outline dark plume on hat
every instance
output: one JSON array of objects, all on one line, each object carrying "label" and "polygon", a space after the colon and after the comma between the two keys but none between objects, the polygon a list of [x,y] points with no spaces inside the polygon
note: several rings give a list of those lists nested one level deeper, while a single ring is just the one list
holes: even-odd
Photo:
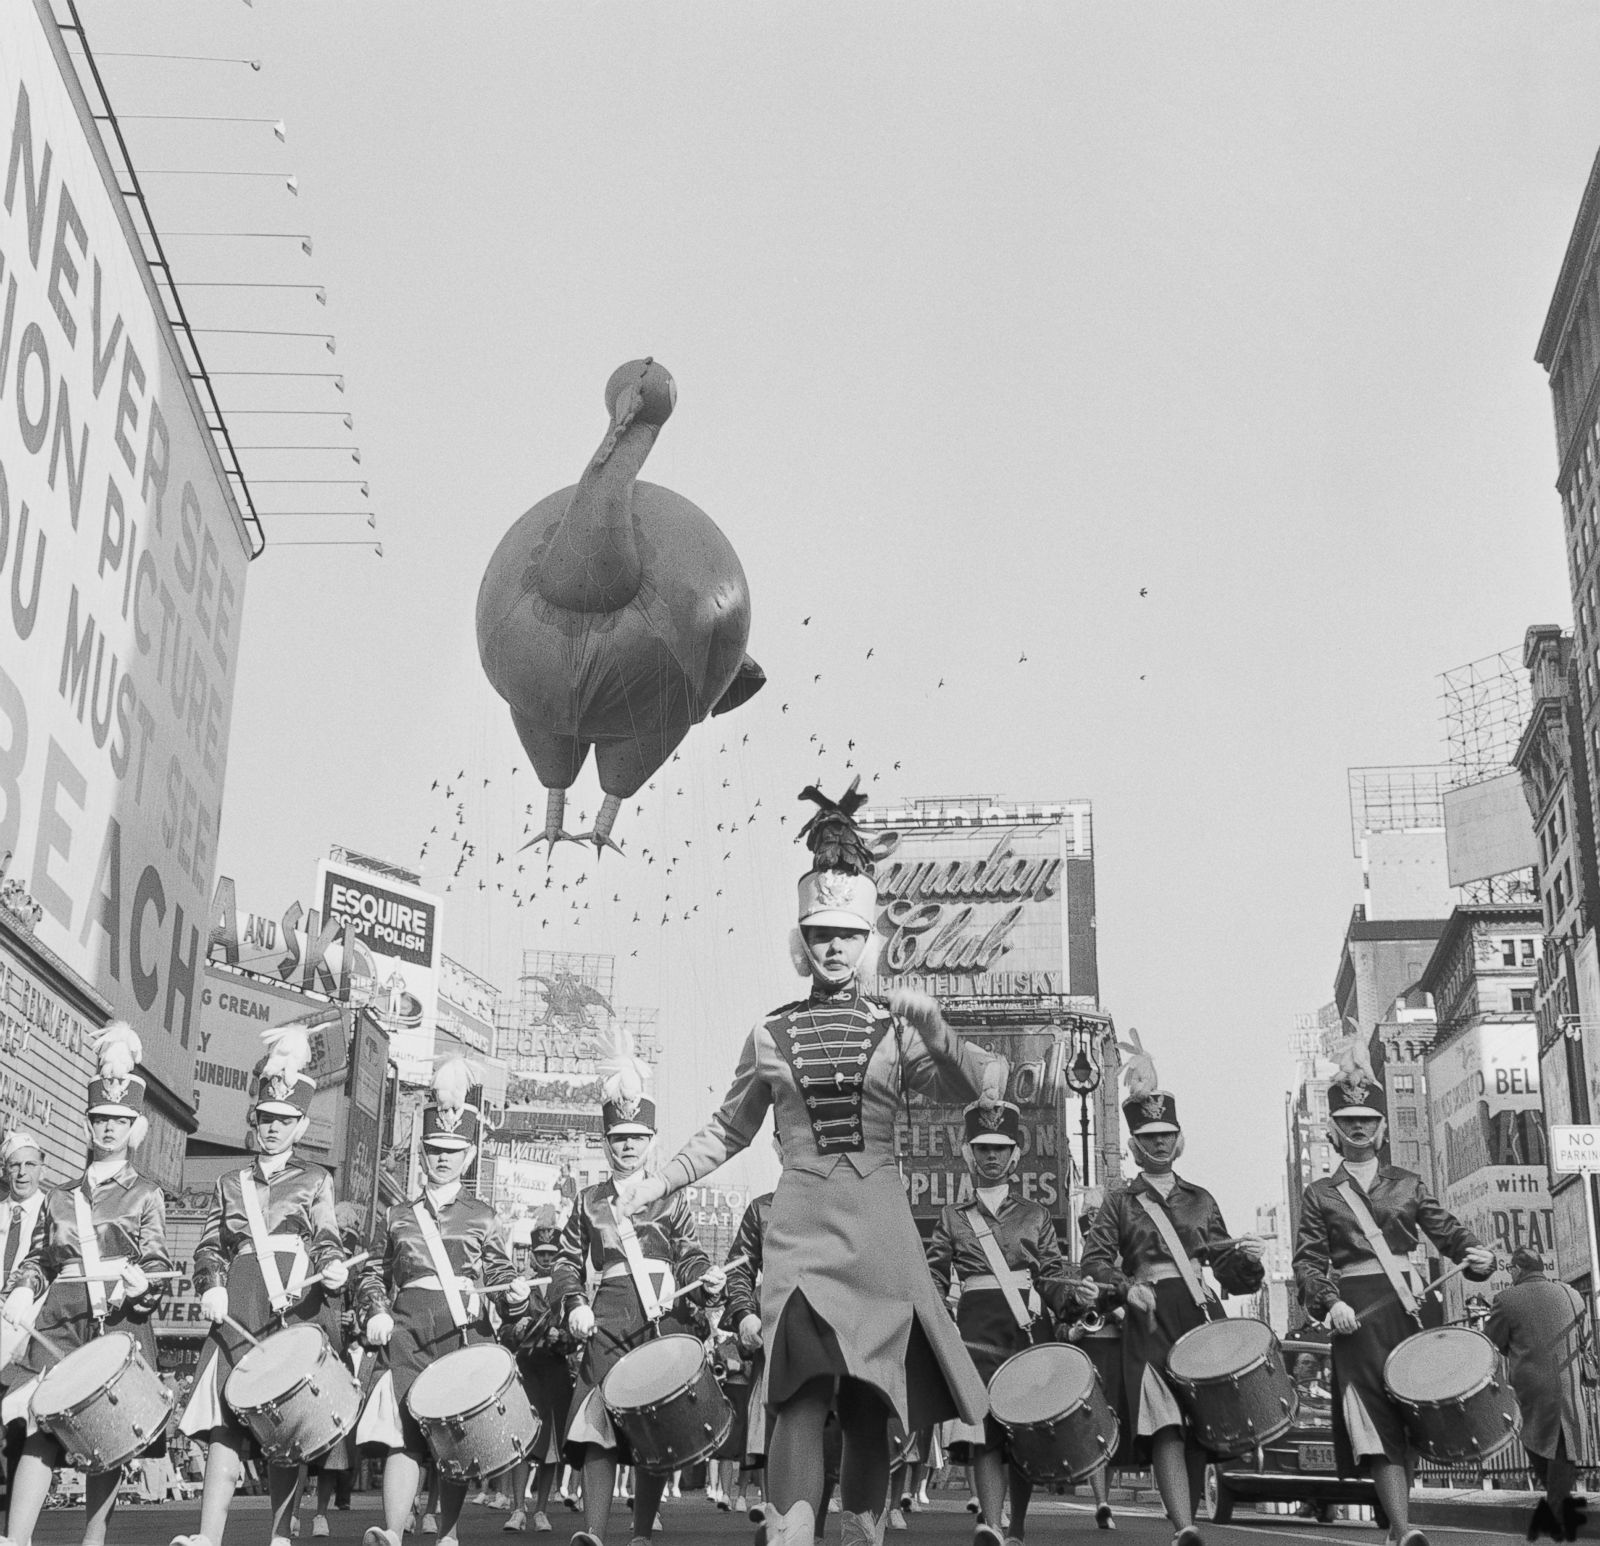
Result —
[{"label": "dark plume on hat", "polygon": [[868,796],[859,789],[859,773],[837,802],[824,795],[816,785],[807,785],[798,798],[811,801],[819,807],[817,813],[808,820],[797,835],[797,840],[805,839],[813,856],[813,870],[831,870],[870,876],[873,872],[873,862],[866,844],[854,822],[854,814],[867,803]]}]

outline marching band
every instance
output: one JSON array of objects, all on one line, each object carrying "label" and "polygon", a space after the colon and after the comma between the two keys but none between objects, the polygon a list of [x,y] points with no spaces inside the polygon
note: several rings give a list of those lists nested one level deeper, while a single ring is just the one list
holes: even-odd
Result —
[{"label": "marching band", "polygon": [[[1202,1546],[1198,1504],[1206,1465],[1255,1452],[1291,1425],[1300,1396],[1266,1325],[1225,1314],[1222,1296],[1255,1294],[1264,1280],[1260,1242],[1230,1235],[1212,1194],[1174,1170],[1185,1144],[1176,1104],[1135,1035],[1124,1071],[1127,1143],[1140,1173],[1079,1220],[1082,1259],[1073,1261],[1048,1208],[1011,1187],[1024,1136],[1005,1061],[952,1029],[925,994],[871,992],[877,894],[852,792],[836,803],[816,791],[791,952],[808,990],[750,1031],[718,1114],[666,1162],[655,1164],[656,1107],[625,1035],[604,1068],[599,1126],[610,1175],[536,1221],[520,1259],[495,1211],[466,1185],[483,1122],[461,1059],[440,1064],[420,1123],[421,1188],[385,1212],[370,1243],[342,1237],[329,1172],[296,1156],[314,1090],[303,1031],[271,1031],[251,1087],[251,1162],[219,1176],[191,1274],[211,1336],[177,1429],[207,1445],[198,1526],[172,1546],[219,1546],[246,1461],[264,1462],[270,1486],[269,1546],[290,1546],[303,1466],[382,1457],[382,1524],[366,1529],[363,1546],[400,1546],[431,1469],[431,1532],[454,1546],[467,1490],[509,1481],[515,1530],[548,1531],[550,1494],[563,1461],[581,1478],[583,1520],[571,1546],[606,1546],[620,1468],[631,1468],[630,1546],[651,1541],[669,1478],[705,1461],[766,1475],[749,1513],[765,1546],[821,1542],[836,1482],[843,1546],[879,1546],[890,1523],[891,1433],[938,1435],[953,1459],[972,1467],[975,1546],[1021,1546],[1036,1487],[1088,1483],[1095,1506],[1079,1529],[1117,1529],[1106,1481],[1111,1465],[1149,1466],[1177,1546]],[[84,1471],[84,1546],[104,1546],[124,1465],[162,1450],[174,1416],[174,1394],[159,1378],[151,1317],[172,1278],[162,1194],[133,1164],[144,1121],[137,1035],[118,1024],[103,1033],[84,1111],[88,1161],[81,1176],[41,1190],[39,1139],[17,1129],[0,1146],[10,1182],[0,1338],[0,1416],[6,1425],[10,1509],[0,1546],[30,1546],[57,1467]],[[1305,1190],[1293,1266],[1302,1303],[1332,1338],[1332,1427],[1339,1474],[1371,1477],[1391,1546],[1427,1546],[1407,1514],[1414,1458],[1505,1443],[1515,1407],[1487,1338],[1466,1327],[1440,1329],[1410,1264],[1423,1237],[1471,1278],[1488,1278],[1496,1259],[1407,1172],[1382,1163],[1383,1092],[1356,1048],[1329,1093],[1330,1131],[1344,1162]],[[914,1096],[963,1105],[970,1200],[947,1205],[924,1244],[896,1164],[895,1133]],[[782,1175],[776,1190],[750,1204],[726,1264],[709,1260],[683,1192],[754,1141],[771,1112]],[[1428,1411],[1451,1369],[1476,1358],[1487,1347],[1486,1378],[1460,1394],[1446,1433]],[[1546,1425],[1564,1490],[1587,1442],[1567,1415]]]}]

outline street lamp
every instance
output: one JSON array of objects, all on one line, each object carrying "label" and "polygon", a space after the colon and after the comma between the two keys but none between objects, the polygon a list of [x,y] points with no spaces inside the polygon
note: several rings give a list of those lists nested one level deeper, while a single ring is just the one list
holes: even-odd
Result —
[{"label": "street lamp", "polygon": [[1066,1084],[1079,1096],[1083,1185],[1090,1185],[1090,1138],[1089,1099],[1101,1083],[1102,1071],[1095,1055],[1095,1028],[1079,1019],[1073,1026],[1071,1032],[1073,1055],[1065,1070]]}]

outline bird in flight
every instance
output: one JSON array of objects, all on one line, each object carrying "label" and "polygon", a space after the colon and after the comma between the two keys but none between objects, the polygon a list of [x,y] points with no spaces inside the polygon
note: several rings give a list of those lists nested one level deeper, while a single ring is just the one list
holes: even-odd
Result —
[{"label": "bird in flight", "polygon": [[869,647],[865,658],[870,660],[874,654],[874,648]]},{"label": "bird in flight", "polygon": [[809,625],[811,618],[810,616],[806,616],[802,621],[802,625],[805,626]]},{"label": "bird in flight", "polygon": [[1024,650],[1020,655],[1018,663],[1025,663],[1028,658]]},{"label": "bird in flight", "polygon": [[1148,593],[1148,587],[1141,587],[1139,591],[1139,597],[1147,597]]}]

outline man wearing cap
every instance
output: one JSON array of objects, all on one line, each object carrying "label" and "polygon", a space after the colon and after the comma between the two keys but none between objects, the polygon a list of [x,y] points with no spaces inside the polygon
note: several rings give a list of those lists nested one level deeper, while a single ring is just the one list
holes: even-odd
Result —
[{"label": "man wearing cap", "polygon": [[[625,1438],[614,1428],[600,1393],[605,1376],[625,1354],[662,1331],[681,1332],[691,1328],[673,1309],[676,1284],[700,1281],[694,1297],[701,1303],[720,1302],[725,1280],[723,1268],[712,1266],[698,1239],[688,1202],[679,1196],[643,1209],[624,1233],[616,1206],[617,1182],[644,1170],[656,1131],[655,1103],[642,1093],[645,1068],[625,1052],[603,1084],[602,1129],[611,1178],[582,1189],[565,1222],[549,1296],[560,1303],[568,1331],[583,1347],[566,1436],[565,1459],[582,1468],[585,1528],[572,1537],[573,1546],[603,1546],[612,1506],[617,1466],[635,1464]],[[638,1469],[635,1478],[632,1540],[647,1542],[651,1537],[667,1476]],[[599,1278],[591,1305],[586,1289],[591,1273]]]},{"label": "man wearing cap", "polygon": [[[379,1350],[356,1433],[358,1446],[386,1453],[383,1477],[384,1525],[366,1529],[363,1546],[400,1546],[429,1453],[427,1441],[405,1401],[412,1384],[425,1368],[461,1346],[494,1340],[487,1307],[470,1288],[476,1282],[509,1289],[502,1302],[506,1319],[516,1322],[527,1313],[531,1285],[514,1269],[507,1233],[491,1205],[474,1196],[461,1180],[476,1155],[482,1116],[466,1099],[473,1079],[463,1058],[442,1062],[433,1075],[433,1100],[422,1110],[421,1157],[425,1180],[419,1196],[389,1207],[358,1278],[355,1315],[367,1342]],[[467,1484],[441,1476],[438,1529],[441,1540],[454,1540]]]},{"label": "man wearing cap", "polygon": [[[7,1199],[0,1212],[0,1284],[7,1282],[19,1261],[27,1254],[45,1199],[42,1182],[44,1156],[41,1141],[31,1133],[21,1128],[8,1131],[0,1145],[0,1160],[7,1187]],[[26,1435],[26,1422],[20,1416],[4,1426],[4,1459],[7,1479],[14,1477]],[[26,1334],[0,1321],[0,1368],[9,1362],[12,1350]],[[36,1317],[37,1304],[28,1322]]]},{"label": "man wearing cap", "polygon": [[[304,1027],[290,1026],[267,1033],[268,1051],[254,1071],[249,1121],[255,1155],[248,1165],[217,1177],[202,1236],[193,1255],[193,1275],[203,1314],[212,1322],[204,1359],[179,1425],[180,1431],[207,1444],[199,1527],[195,1534],[176,1536],[172,1546],[221,1546],[229,1509],[243,1474],[244,1457],[260,1460],[260,1449],[225,1398],[228,1378],[251,1345],[229,1319],[258,1338],[278,1329],[274,1319],[318,1325],[335,1351],[340,1347],[339,1300],[323,1290],[341,1291],[347,1279],[330,1172],[298,1158],[293,1147],[305,1134],[316,1083],[308,1072],[312,1049]],[[268,1465],[272,1546],[288,1546],[298,1489],[298,1467]]]},{"label": "man wearing cap", "polygon": [[1379,1161],[1385,1134],[1384,1095],[1356,1038],[1341,1057],[1340,1077],[1328,1088],[1330,1140],[1343,1156],[1333,1175],[1315,1180],[1305,1189],[1293,1261],[1299,1296],[1309,1316],[1326,1322],[1332,1332],[1333,1424],[1336,1463],[1341,1474],[1352,1474],[1365,1463],[1390,1522],[1389,1540],[1397,1546],[1428,1546],[1424,1532],[1408,1527],[1412,1458],[1401,1407],[1390,1397],[1383,1375],[1384,1361],[1398,1344],[1423,1327],[1422,1305],[1408,1259],[1425,1234],[1442,1254],[1465,1267],[1468,1279],[1483,1280],[1495,1270],[1494,1254],[1434,1198],[1418,1175]]},{"label": "man wearing cap", "polygon": [[529,1305],[524,1319],[504,1323],[500,1340],[514,1353],[528,1401],[540,1419],[539,1455],[530,1455],[514,1469],[511,1493],[513,1508],[501,1530],[520,1531],[526,1522],[524,1500],[530,1465],[535,1467],[535,1510],[531,1526],[536,1533],[548,1533],[552,1528],[547,1512],[549,1496],[561,1463],[562,1447],[570,1416],[573,1380],[567,1357],[571,1344],[564,1327],[559,1299],[551,1292],[551,1279],[559,1252],[560,1232],[554,1221],[554,1208],[545,1208],[530,1232],[532,1273]]},{"label": "man wearing cap", "polygon": [[[945,1205],[928,1244],[927,1258],[936,1287],[947,1297],[954,1278],[961,1286],[956,1325],[986,1385],[1004,1361],[1034,1342],[1039,1301],[1055,1316],[1062,1316],[1073,1301],[1098,1298],[1098,1285],[1075,1283],[1060,1249],[1054,1224],[1044,1204],[1014,1195],[1009,1184],[1021,1155],[1022,1130],[1020,1108],[1008,1102],[978,1101],[966,1107],[964,1154],[976,1193],[971,1203]],[[972,1463],[984,1522],[976,1527],[974,1546],[1002,1546],[999,1525],[1007,1492],[1006,1432],[988,1413],[980,1427],[961,1425],[949,1445],[950,1458],[958,1464]],[[1033,1484],[1020,1470],[1009,1466],[1010,1534],[1004,1546],[1017,1546],[1023,1536]],[[1037,1329],[1048,1340],[1048,1321]]]},{"label": "man wearing cap", "polygon": [[1193,1518],[1203,1482],[1206,1453],[1194,1439],[1166,1372],[1168,1353],[1181,1335],[1225,1314],[1221,1303],[1206,1289],[1201,1269],[1208,1264],[1224,1294],[1255,1293],[1265,1278],[1256,1245],[1231,1239],[1217,1204],[1208,1191],[1178,1176],[1173,1168],[1184,1147],[1174,1095],[1158,1088],[1154,1065],[1133,1031],[1131,1044],[1124,1044],[1127,1098],[1122,1107],[1130,1151],[1141,1173],[1128,1187],[1106,1198],[1091,1227],[1081,1263],[1087,1276],[1122,1293],[1126,1309],[1123,1339],[1125,1421],[1134,1436],[1136,1453],[1150,1458],[1163,1505],[1175,1531],[1174,1546],[1201,1546]]},{"label": "man wearing cap", "polygon": [[1521,1247],[1510,1257],[1511,1284],[1498,1295],[1483,1331],[1508,1359],[1510,1379],[1522,1412],[1521,1442],[1546,1495],[1530,1539],[1541,1529],[1560,1539],[1577,1537],[1568,1517],[1570,1496],[1579,1470],[1592,1462],[1582,1378],[1595,1357],[1592,1333],[1584,1301],[1567,1283],[1550,1279],[1540,1253]]},{"label": "man wearing cap", "polygon": [[[25,1320],[39,1300],[36,1327],[64,1353],[80,1350],[114,1330],[129,1336],[153,1371],[158,1365],[156,1338],[150,1321],[172,1274],[166,1239],[165,1204],[160,1186],[138,1174],[128,1157],[146,1135],[146,1080],[135,1072],[143,1048],[129,1025],[115,1021],[96,1038],[97,1074],[89,1080],[85,1116],[90,1158],[84,1175],[48,1190],[29,1249],[4,1283],[6,1315]],[[0,1373],[0,1421],[25,1416],[29,1431],[12,1481],[8,1522],[9,1542],[29,1546],[63,1453],[62,1443],[35,1423],[30,1406],[34,1385],[53,1359],[29,1338]],[[122,1472],[121,1466],[85,1475],[83,1546],[103,1546]],[[164,1453],[166,1428],[162,1424],[143,1453]]]}]

